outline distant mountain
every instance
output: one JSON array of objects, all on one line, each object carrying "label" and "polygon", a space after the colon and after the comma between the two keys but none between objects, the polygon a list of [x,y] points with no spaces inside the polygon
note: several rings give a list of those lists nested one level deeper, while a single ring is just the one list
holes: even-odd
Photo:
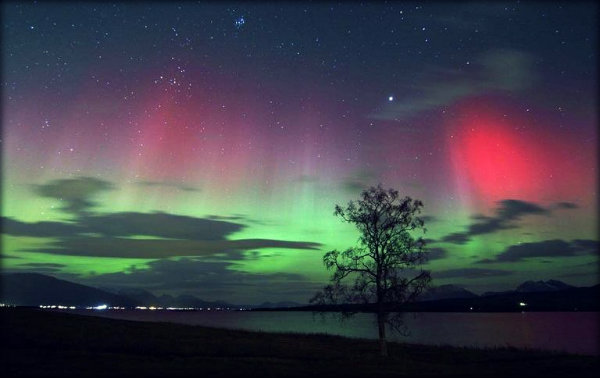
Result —
[{"label": "distant mountain", "polygon": [[[390,311],[437,312],[511,312],[534,311],[600,311],[600,284],[590,287],[572,287],[561,290],[522,292],[513,291],[484,296],[477,296],[470,298],[460,298],[420,301],[397,306],[390,306]],[[354,304],[343,304],[326,306],[314,305],[279,310],[305,311],[361,311],[372,312],[376,310],[375,304],[358,305]]]},{"label": "distant mountain", "polygon": [[546,281],[527,281],[518,286],[516,290],[518,292],[545,292],[563,290],[573,288],[573,286],[567,284],[561,281],[555,280],[550,280]]},{"label": "distant mountain", "polygon": [[147,290],[135,288],[106,288],[105,290],[128,298],[142,306],[170,307],[191,308],[234,308],[237,306],[223,301],[204,301],[192,295],[186,294],[174,297],[174,296],[165,294],[158,296],[156,296]]},{"label": "distant mountain", "polygon": [[[134,288],[121,288],[114,291],[116,295],[117,294],[131,299],[135,302],[141,304],[139,305],[144,305],[149,306],[158,304],[156,296],[146,290]],[[112,290],[109,291],[113,292]]]},{"label": "distant mountain", "polygon": [[446,299],[473,298],[479,297],[475,294],[461,287],[454,285],[448,284],[446,285],[442,285],[435,287],[433,287],[428,290],[420,295],[417,300],[420,301],[428,301]]},{"label": "distant mountain", "polygon": [[518,286],[515,290],[511,290],[498,292],[486,292],[482,294],[483,297],[487,296],[504,295],[515,293],[523,293],[544,292],[548,292],[564,290],[574,288],[574,286],[569,285],[561,281],[552,279],[547,281],[535,281],[529,280],[524,282]]},{"label": "distant mountain", "polygon": [[281,302],[274,302],[276,303],[270,302],[264,302],[261,304],[257,306],[253,306],[253,307],[260,308],[288,308],[302,306],[302,304],[296,302],[290,301],[283,301]]},{"label": "distant mountain", "polygon": [[133,300],[126,297],[90,287],[55,278],[50,276],[34,273],[6,273],[0,275],[1,287],[0,300],[4,303],[27,306],[50,305],[55,304],[81,306],[94,306],[105,304],[112,306],[135,306],[137,303]]},{"label": "distant mountain", "polygon": [[214,308],[234,308],[241,307],[222,301],[204,301],[192,295],[186,294],[174,297],[170,295],[162,295],[158,297],[146,290],[134,288],[95,288],[36,273],[8,273],[0,275],[1,290],[0,297],[0,302],[26,306],[50,305],[81,306],[96,306],[102,304],[113,306],[131,307],[140,306],[175,307]]},{"label": "distant mountain", "polygon": [[485,292],[481,294],[481,297],[486,297],[490,296],[503,295],[514,293],[517,291],[513,290],[508,290],[506,291],[502,291],[498,292],[492,291]]},{"label": "distant mountain", "polygon": [[173,298],[173,304],[178,307],[184,307],[207,308],[231,308],[236,306],[226,302],[222,301],[205,301],[198,298],[192,295],[181,295]]},{"label": "distant mountain", "polygon": [[[257,306],[240,306],[221,301],[205,301],[188,294],[176,296],[166,295],[157,296],[145,290],[139,289],[99,289],[78,284],[37,273],[0,273],[0,302],[25,306],[52,305],[96,306],[102,304],[127,307],[144,306],[209,308],[257,308],[267,310],[315,310],[318,306],[304,306],[298,303],[289,301],[279,302],[265,302]],[[578,288],[557,280],[546,281],[525,281],[514,290],[502,292],[489,292],[479,296],[465,289],[455,285],[443,285],[429,289],[417,302],[402,306],[397,310],[406,311],[572,311],[600,311],[600,286]],[[372,311],[372,305],[340,305],[325,307],[328,312],[345,308],[350,308],[360,311]]]},{"label": "distant mountain", "polygon": [[409,304],[404,307],[407,311],[459,311],[463,312],[476,311],[488,312],[511,311],[600,311],[600,285],[589,287],[572,287],[562,290],[557,290],[522,292],[513,291],[472,298],[454,299],[420,302]]}]

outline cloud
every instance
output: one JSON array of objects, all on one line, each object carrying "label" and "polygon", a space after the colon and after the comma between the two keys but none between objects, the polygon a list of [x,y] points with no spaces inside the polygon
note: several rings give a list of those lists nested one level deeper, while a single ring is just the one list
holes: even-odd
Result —
[{"label": "cloud", "polygon": [[599,242],[598,240],[582,239],[576,239],[572,241],[572,245],[579,251],[588,251],[593,254],[593,253],[598,254],[598,250]]},{"label": "cloud", "polygon": [[375,181],[378,175],[374,171],[366,169],[355,171],[352,175],[348,176],[342,180],[341,185],[342,189],[349,193],[354,194],[358,193],[376,184]]},{"label": "cloud", "polygon": [[[208,256],[239,251],[266,248],[317,250],[322,244],[315,242],[266,239],[244,239],[232,240],[226,239],[231,233],[241,230],[246,226],[237,223],[175,215],[164,213],[115,213],[102,215],[86,216],[79,219],[78,223],[46,222],[27,223],[4,217],[2,233],[15,236],[44,237],[52,237],[56,239],[41,247],[20,250],[20,252],[41,252],[61,255],[136,258],[161,258],[177,256]],[[131,236],[144,236],[147,238],[131,238]]]},{"label": "cloud", "polygon": [[24,263],[18,265],[23,266],[38,267],[49,268],[61,268],[66,266],[65,264],[53,263]]},{"label": "cloud", "polygon": [[448,254],[446,249],[437,247],[433,248],[428,248],[428,252],[427,257],[428,261],[437,260],[446,258]]},{"label": "cloud", "polygon": [[570,202],[559,202],[554,205],[554,208],[559,209],[575,209],[579,207],[577,204]]},{"label": "cloud", "polygon": [[513,274],[513,272],[508,270],[492,269],[470,268],[461,268],[459,269],[455,269],[436,271],[432,272],[433,278],[441,279],[446,278],[459,278],[474,279],[491,277],[500,276],[504,276]]},{"label": "cloud", "polygon": [[530,54],[515,49],[493,49],[487,51],[471,62],[468,70],[461,68],[451,69],[436,66],[430,67],[421,75],[419,84],[411,88],[413,95],[389,103],[369,115],[372,119],[400,121],[413,116],[421,112],[453,104],[462,98],[494,92],[516,92],[529,88],[534,81],[533,58]]},{"label": "cloud", "polygon": [[88,235],[120,237],[135,236],[149,236],[157,238],[163,238],[197,240],[217,240],[224,239],[231,234],[246,228],[243,224],[208,218],[200,218],[170,214],[161,212],[149,213],[121,212],[95,215],[87,215],[79,217],[76,222],[69,223],[65,222],[48,221],[29,223],[20,221],[7,217],[2,217],[2,233],[15,236],[48,237],[78,237],[86,234]]},{"label": "cloud", "polygon": [[252,224],[267,225],[270,223],[267,221],[251,218],[246,215],[242,214],[234,214],[225,216],[221,215],[206,215],[204,219],[213,220],[235,221],[242,222],[245,224]]},{"label": "cloud", "polygon": [[570,242],[559,239],[555,239],[537,242],[525,243],[510,246],[496,256],[492,259],[483,259],[477,263],[496,263],[517,262],[527,258],[550,257],[571,257],[588,254],[598,254],[598,247],[599,243],[597,240],[577,239]]},{"label": "cloud", "polygon": [[70,236],[85,231],[81,226],[71,223],[48,221],[29,223],[22,222],[8,217],[0,217],[2,228],[2,233],[7,235],[18,236],[49,237]]},{"label": "cloud", "polygon": [[191,186],[180,183],[167,181],[139,181],[134,184],[141,186],[153,188],[154,187],[160,188],[160,187],[177,189],[182,191],[191,192],[199,192],[201,189]]},{"label": "cloud", "polygon": [[112,190],[115,188],[113,184],[107,181],[91,177],[78,177],[78,178],[54,180],[42,185],[33,185],[33,189],[36,194],[43,197],[52,198],[65,202],[61,209],[67,212],[77,215],[83,215],[97,204],[91,199],[97,194],[104,191]]},{"label": "cloud", "polygon": [[82,218],[79,223],[90,232],[97,233],[107,236],[127,236],[140,235],[167,238],[194,240],[219,240],[225,238],[229,235],[245,228],[243,224],[227,221],[178,215],[161,212],[147,213],[127,212],[92,215]]},{"label": "cloud", "polygon": [[[133,267],[126,272],[107,273],[78,279],[79,282],[91,285],[101,285],[107,287],[129,287],[142,288],[152,291],[189,292],[202,298],[217,299],[225,299],[224,297],[243,291],[245,295],[269,297],[281,296],[281,290],[299,293],[307,297],[320,286],[309,281],[302,275],[294,273],[253,273],[231,269],[233,263],[224,261],[211,261],[200,258],[182,258],[178,259],[163,259],[150,262],[147,268],[141,269]],[[254,291],[259,295],[250,295],[250,291]]]},{"label": "cloud", "polygon": [[445,236],[441,239],[441,241],[455,244],[465,244],[472,239],[465,233],[453,233]]},{"label": "cloud", "polygon": [[20,257],[12,255],[8,255],[1,253],[0,254],[0,259],[20,259]]},{"label": "cloud", "polygon": [[514,222],[527,215],[548,215],[550,211],[536,204],[524,201],[512,199],[500,200],[494,215],[490,217],[481,215],[477,215],[471,218],[476,221],[468,226],[466,231],[453,233],[447,235],[441,239],[442,241],[457,244],[464,244],[471,240],[473,236],[491,233],[501,230],[514,228],[518,227]]},{"label": "cloud", "polygon": [[123,212],[98,214],[90,211],[95,204],[91,199],[96,193],[114,188],[110,182],[88,177],[80,177],[72,179],[56,180],[43,185],[35,185],[35,192],[42,196],[61,199],[67,202],[65,209],[75,214],[76,218],[71,222],[46,221],[29,223],[6,217],[1,217],[2,233],[13,236],[50,237],[54,240],[42,246],[29,249],[22,249],[17,252],[34,252],[60,255],[155,259],[182,256],[213,256],[223,255],[238,258],[243,251],[271,248],[308,250],[316,250],[321,247],[321,243],[310,241],[293,241],[269,239],[247,239],[229,240],[231,235],[246,228],[246,225],[236,221],[247,220],[243,215],[223,216],[214,215],[208,218],[201,218],[158,212],[151,213]]},{"label": "cloud", "polygon": [[150,239],[138,239],[110,237],[76,236],[77,237],[62,238],[50,243],[46,246],[32,249],[24,249],[19,252],[40,252],[61,255],[97,257],[108,257],[154,259],[182,256],[213,256],[234,252],[266,248],[298,249],[307,250],[318,250],[321,244],[316,242],[290,241],[267,239],[213,240]]},{"label": "cloud", "polygon": [[[53,263],[21,263],[23,264],[18,264],[18,266],[32,272],[43,273],[54,273],[58,272],[63,268],[67,266],[65,264]],[[19,270],[22,271],[22,269]]]},{"label": "cloud", "polygon": [[536,204],[524,201],[511,199],[508,199],[500,201],[500,206],[497,211],[498,217],[505,220],[510,220],[517,219],[523,215],[530,214],[547,214],[549,211]]},{"label": "cloud", "polygon": [[422,215],[424,216],[420,216],[420,217],[425,223],[426,224],[436,222],[440,220],[436,217],[432,215]]}]

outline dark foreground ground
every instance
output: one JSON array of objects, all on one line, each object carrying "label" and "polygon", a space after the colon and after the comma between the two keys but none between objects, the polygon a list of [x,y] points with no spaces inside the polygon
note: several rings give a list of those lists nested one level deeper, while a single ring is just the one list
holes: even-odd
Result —
[{"label": "dark foreground ground", "polygon": [[599,369],[598,358],[536,351],[525,351],[507,348],[493,349],[482,349],[409,345],[390,343],[390,357],[385,359],[378,356],[378,343],[372,340],[358,340],[335,336],[263,333],[230,330],[164,323],[137,322],[57,313],[28,309],[2,308],[0,314],[2,343],[0,376],[197,376],[208,377],[231,376],[261,376],[270,377],[303,376],[379,377],[390,376],[545,376],[593,376]]}]

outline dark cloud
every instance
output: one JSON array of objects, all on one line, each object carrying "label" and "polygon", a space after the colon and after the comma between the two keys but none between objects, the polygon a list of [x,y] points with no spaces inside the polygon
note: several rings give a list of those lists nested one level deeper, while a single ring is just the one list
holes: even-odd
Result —
[{"label": "dark cloud", "polygon": [[469,70],[457,67],[453,68],[433,66],[426,67],[418,80],[404,91],[413,95],[390,102],[370,115],[371,119],[402,121],[424,111],[432,110],[444,106],[449,106],[463,98],[493,92],[516,92],[530,87],[533,76],[533,57],[527,53],[521,51],[509,49],[493,49],[482,54],[473,60]]},{"label": "dark cloud", "polygon": [[524,215],[529,214],[547,214],[549,211],[536,204],[524,201],[511,199],[508,199],[500,201],[500,206],[497,211],[497,217],[507,220],[511,220],[516,219]]},{"label": "dark cloud", "polygon": [[235,232],[242,230],[245,226],[241,224],[227,221],[192,217],[159,212],[151,213],[121,212],[88,216],[81,219],[80,223],[91,232],[99,233],[105,236],[126,236],[141,235],[168,238],[194,240],[220,240]]},{"label": "dark cloud", "polygon": [[419,217],[422,219],[427,225],[427,223],[431,223],[439,221],[440,220],[436,217],[432,215],[424,215]]},{"label": "dark cloud", "polygon": [[20,250],[19,252],[39,252],[60,255],[156,259],[180,256],[217,256],[222,255],[243,260],[242,251],[270,248],[313,250],[319,249],[321,243],[306,241],[291,241],[267,239],[250,239],[228,240],[232,234],[243,229],[247,226],[237,221],[248,221],[243,215],[223,216],[214,215],[209,218],[199,218],[159,212],[149,213],[125,212],[98,214],[90,211],[95,204],[90,198],[99,192],[114,188],[110,182],[87,177],[80,178],[51,181],[47,184],[36,186],[36,193],[43,196],[61,199],[67,203],[64,208],[75,214],[76,218],[71,222],[40,222],[28,223],[5,217],[1,218],[2,224],[2,233],[15,236],[52,237],[54,240],[41,247]]},{"label": "dark cloud", "polygon": [[571,202],[559,202],[554,205],[554,208],[559,209],[575,209],[580,207],[576,204]]},{"label": "dark cloud", "polygon": [[213,214],[205,216],[205,219],[213,220],[234,221],[240,222],[246,225],[253,224],[266,225],[270,223],[267,221],[251,218],[244,214],[234,214],[225,216],[221,215],[211,215]]},{"label": "dark cloud", "polygon": [[140,239],[109,237],[77,236],[76,237],[62,238],[50,243],[44,247],[20,250],[23,252],[41,252],[59,255],[109,257],[154,259],[181,256],[211,256],[239,251],[266,248],[317,250],[322,245],[316,242],[288,241],[264,239],[216,240],[192,240],[170,239]]},{"label": "dark cloud", "polygon": [[352,193],[357,193],[362,191],[368,188],[369,184],[365,182],[359,180],[355,178],[346,178],[342,183],[342,188],[346,191]]},{"label": "dark cloud", "polygon": [[8,217],[1,217],[2,233],[7,235],[20,236],[47,237],[51,237],[70,236],[86,230],[76,224],[72,223],[48,221],[29,223],[22,222]]},{"label": "dark cloud", "polygon": [[0,259],[20,259],[20,257],[12,255],[8,255],[1,253],[0,254]]},{"label": "dark cloud", "polygon": [[356,194],[368,188],[373,185],[378,175],[373,171],[366,169],[362,169],[364,170],[359,170],[343,179],[341,183],[341,187],[347,192],[352,194]]},{"label": "dark cloud", "polygon": [[[90,212],[95,203],[90,199],[99,192],[113,188],[112,184],[106,181],[88,177],[81,177],[73,179],[55,180],[43,185],[36,185],[35,190],[40,196],[56,198],[66,202],[64,209],[77,216],[72,222],[40,222],[28,223],[5,217],[1,218],[3,234],[16,236],[51,237],[52,241],[42,246],[29,249],[22,249],[17,252],[38,252],[58,255],[155,259],[184,256],[223,256],[238,260],[245,259],[244,252],[266,248],[317,250],[322,245],[316,242],[263,239],[250,239],[228,240],[232,234],[243,229],[247,226],[236,221],[247,221],[243,215],[223,216],[214,215],[209,218],[198,218],[161,212],[149,213],[127,212],[101,214]],[[55,269],[59,267],[37,266],[36,269]]]},{"label": "dark cloud", "polygon": [[52,268],[59,268],[66,267],[66,265],[65,264],[55,263],[24,263],[22,264],[18,264],[21,266],[25,266],[32,267],[37,268],[35,267]]},{"label": "dark cloud", "polygon": [[33,272],[40,273],[55,273],[59,271],[67,265],[55,263],[23,263],[18,265],[20,269],[18,270],[23,272],[23,269]]},{"label": "dark cloud", "polygon": [[[21,250],[21,252],[42,252],[63,255],[134,258],[161,258],[177,256],[205,256],[236,251],[266,248],[303,249],[316,250],[322,245],[316,242],[275,240],[271,239],[247,239],[231,240],[225,239],[228,235],[245,227],[236,223],[162,213],[116,213],[96,216],[83,216],[80,220],[81,225],[57,222],[48,222],[26,223],[7,218],[3,220],[3,234],[37,237],[44,236],[57,238],[43,247]],[[126,238],[133,235],[151,237],[153,238]]]},{"label": "dark cloud", "polygon": [[233,233],[242,230],[246,225],[220,220],[190,217],[159,212],[153,213],[122,212],[117,213],[86,215],[80,217],[72,223],[48,221],[29,223],[23,222],[7,217],[2,218],[2,232],[9,235],[18,236],[47,237],[72,237],[84,234],[94,234],[100,236],[135,236],[133,235],[178,239],[201,240],[221,240]]},{"label": "dark cloud", "polygon": [[243,221],[248,219],[246,216],[242,215],[232,215],[228,216],[216,215],[208,215],[207,214],[206,219],[215,220],[238,221]]},{"label": "dark cloud", "polygon": [[430,248],[428,249],[428,253],[427,255],[428,261],[437,260],[446,258],[448,254],[446,249],[442,248],[436,247],[434,248]]},{"label": "dark cloud", "polygon": [[559,277],[572,278],[576,278],[580,279],[587,276],[597,277],[599,271],[595,270],[591,270],[593,271],[583,272],[577,272],[567,273],[559,275]]},{"label": "dark cloud", "polygon": [[161,188],[159,187],[166,188],[171,188],[183,191],[190,192],[199,192],[201,189],[181,183],[165,181],[137,181],[136,185],[153,188],[151,187]]},{"label": "dark cloud", "polygon": [[133,267],[126,272],[120,272],[97,275],[78,279],[79,282],[95,286],[100,285],[108,287],[129,287],[142,288],[152,291],[170,291],[179,293],[184,292],[192,293],[202,298],[211,297],[219,299],[244,289],[243,292],[255,291],[265,297],[281,296],[281,288],[285,284],[285,290],[308,296],[320,286],[311,282],[301,275],[293,273],[252,273],[231,269],[233,263],[221,261],[212,261],[200,258],[182,258],[178,259],[162,259],[148,263],[148,268],[140,269]]},{"label": "dark cloud", "polygon": [[52,198],[64,202],[62,209],[70,213],[77,215],[81,215],[86,213],[97,204],[92,200],[95,195],[101,192],[111,190],[115,188],[113,184],[107,181],[91,177],[76,177],[78,178],[54,180],[42,185],[33,185],[33,189],[36,194],[43,197]]},{"label": "dark cloud", "polygon": [[591,254],[598,254],[599,241],[597,240],[583,239],[574,239],[572,242],[573,246],[580,251],[586,251],[590,253]]},{"label": "dark cloud", "polygon": [[466,231],[449,234],[442,238],[442,241],[457,244],[466,244],[473,236],[491,233],[506,229],[516,228],[517,226],[514,222],[527,215],[548,215],[550,211],[536,204],[524,201],[512,199],[506,199],[499,202],[499,205],[495,211],[494,216],[475,215],[471,218],[476,221],[468,226]]},{"label": "dark cloud", "polygon": [[470,268],[462,268],[460,269],[455,269],[436,271],[432,272],[432,276],[439,279],[446,278],[462,278],[471,279],[484,278],[498,276],[504,276],[513,274],[513,272],[508,270],[492,269]]},{"label": "dark cloud", "polygon": [[471,240],[471,239],[467,233],[454,233],[447,235],[441,239],[441,241],[456,244],[466,244],[467,242]]},{"label": "dark cloud", "polygon": [[481,260],[477,263],[517,262],[527,258],[552,257],[570,257],[588,254],[598,254],[598,240],[577,239],[570,242],[558,239],[537,242],[525,243],[510,246],[500,253],[494,258]]}]

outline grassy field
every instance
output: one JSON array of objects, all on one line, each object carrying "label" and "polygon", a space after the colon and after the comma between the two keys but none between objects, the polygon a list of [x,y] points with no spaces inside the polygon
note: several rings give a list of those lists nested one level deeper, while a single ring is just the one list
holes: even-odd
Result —
[{"label": "grassy field", "polygon": [[379,358],[377,341],[371,340],[358,340],[335,336],[267,333],[220,329],[165,323],[136,322],[40,311],[34,309],[0,308],[2,336],[2,361],[0,372],[2,376],[199,376],[207,377],[234,376],[294,377],[307,376],[315,377],[326,376],[364,377],[411,376],[593,376],[599,369],[598,358],[537,351],[526,351],[509,348],[483,349],[410,345],[389,343],[391,357]]}]

